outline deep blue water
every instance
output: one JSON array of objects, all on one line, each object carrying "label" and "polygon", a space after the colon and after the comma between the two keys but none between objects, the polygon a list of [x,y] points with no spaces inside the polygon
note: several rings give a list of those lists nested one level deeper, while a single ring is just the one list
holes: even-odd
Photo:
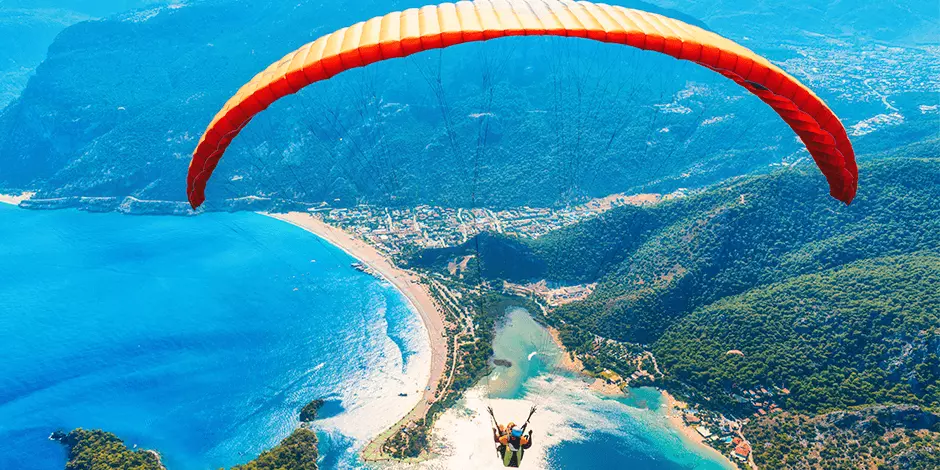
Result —
[{"label": "deep blue water", "polygon": [[[245,462],[286,436],[296,424],[297,410],[312,398],[331,396],[330,413],[341,415],[364,399],[358,384],[368,383],[373,389],[394,381],[403,367],[402,358],[412,355],[417,320],[394,288],[349,267],[352,258],[296,227],[255,214],[208,214],[193,218],[128,216],[67,211],[26,211],[0,203],[0,469],[60,470],[66,461],[63,449],[46,438],[53,429],[100,428],[113,432],[130,444],[159,450],[172,470],[217,468]],[[348,460],[353,440],[337,433],[325,433],[321,448],[327,468]]]}]

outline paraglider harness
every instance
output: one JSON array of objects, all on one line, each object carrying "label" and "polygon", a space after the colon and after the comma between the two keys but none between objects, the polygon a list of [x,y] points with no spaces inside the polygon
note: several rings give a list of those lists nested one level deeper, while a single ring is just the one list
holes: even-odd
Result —
[{"label": "paraglider harness", "polygon": [[[528,437],[524,436],[526,427],[527,427],[532,416],[536,410],[536,405],[530,409],[530,413],[525,422],[522,426],[514,426],[510,429],[508,425],[502,434],[497,437],[498,444],[496,450],[505,467],[519,467],[523,458],[525,449],[531,448],[532,442],[531,437],[532,431],[529,431]],[[488,411],[494,423],[496,432],[502,431],[494,415],[491,407],[488,407]]]}]

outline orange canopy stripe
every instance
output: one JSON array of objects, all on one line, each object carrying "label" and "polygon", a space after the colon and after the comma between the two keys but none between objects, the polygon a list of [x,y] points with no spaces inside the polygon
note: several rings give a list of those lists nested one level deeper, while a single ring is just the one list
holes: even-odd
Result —
[{"label": "orange canopy stripe", "polygon": [[315,82],[327,79],[344,71],[377,62],[462,43],[520,35],[578,37],[654,51],[699,64],[729,78],[755,95],[775,110],[804,143],[828,182],[831,196],[849,205],[856,193],[858,175],[854,152],[843,125],[828,106],[807,87],[768,60],[722,36],[668,17],[623,7],[580,1],[550,0],[478,0],[427,6],[388,14],[338,30],[301,47],[268,67],[239,89],[211,121],[193,154],[187,181],[188,200],[194,209],[204,203],[206,185],[228,145],[253,117],[279,99]]}]

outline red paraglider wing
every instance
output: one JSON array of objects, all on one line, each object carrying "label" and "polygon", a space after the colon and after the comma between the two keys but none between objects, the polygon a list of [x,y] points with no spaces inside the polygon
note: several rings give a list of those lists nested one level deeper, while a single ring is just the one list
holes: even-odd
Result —
[{"label": "red paraglider wing", "polygon": [[665,54],[705,66],[731,79],[771,106],[798,135],[827,179],[832,197],[849,204],[856,194],[858,173],[853,149],[841,122],[820,98],[794,78],[761,56],[721,36],[664,16],[617,6],[584,2],[545,0],[477,0],[428,6],[391,13],[338,30],[300,48],[267,68],[242,87],[225,105],[208,126],[195,151],[189,169],[187,188],[190,203],[194,209],[204,202],[207,182],[229,144],[254,116],[279,99],[313,83],[350,69],[435,48],[514,35],[569,36],[621,44]]}]

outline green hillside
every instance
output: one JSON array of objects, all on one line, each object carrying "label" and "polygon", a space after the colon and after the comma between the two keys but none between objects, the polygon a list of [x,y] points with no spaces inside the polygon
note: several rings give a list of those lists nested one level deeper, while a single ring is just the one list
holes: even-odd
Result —
[{"label": "green hillside", "polygon": [[[859,261],[823,272],[804,275],[719,301],[688,315],[668,330],[653,346],[654,353],[670,375],[713,398],[733,403],[729,392],[762,387],[788,388],[790,392],[778,401],[784,409],[812,414],[858,406],[891,403],[912,404],[940,410],[940,305],[940,250],[936,251]],[[741,351],[744,355],[728,354],[729,349]]]},{"label": "green hillside", "polygon": [[[601,216],[548,234],[536,240],[520,239],[498,234],[484,233],[459,246],[453,247],[421,250],[406,260],[410,266],[433,269],[443,269],[449,261],[461,256],[474,256],[467,275],[476,274],[478,267],[485,279],[502,279],[519,282],[538,279],[547,279],[554,282],[571,283],[593,282],[620,264],[630,252],[635,250],[656,231],[662,229],[670,219],[670,214],[662,211],[627,206],[609,212]],[[477,254],[482,261],[480,266],[476,266]],[[465,279],[467,283],[476,279]]]},{"label": "green hillside", "polygon": [[541,279],[563,283],[600,282],[596,290],[587,300],[557,309],[558,318],[608,338],[650,344],[679,319],[698,308],[749,289],[875,257],[910,253],[940,248],[940,208],[935,202],[940,195],[940,159],[886,159],[863,164],[860,195],[850,207],[831,200],[815,168],[803,167],[784,169],[769,175],[731,180],[700,194],[648,207],[622,207],[595,219],[548,234],[537,240],[519,240],[487,235],[456,248],[424,251],[407,260],[414,266],[438,269],[455,256],[479,254],[484,278],[518,281]]},{"label": "green hillside", "polygon": [[[847,207],[830,200],[815,174],[802,171],[782,171],[769,176],[745,179],[720,185],[707,193],[654,208],[668,224],[631,252],[617,268],[602,278],[597,290],[587,301],[558,310],[561,317],[608,337],[642,343],[652,342],[678,318],[719,299],[799,275],[820,271],[862,259],[940,248],[940,210],[934,202],[939,195],[940,160],[890,160],[863,165],[862,191],[854,203]],[[559,244],[578,247],[579,240],[558,240]]]},{"label": "green hillside", "polygon": [[[565,283],[599,282],[588,299],[554,309],[549,320],[561,328],[561,339],[587,363],[615,368],[621,364],[597,349],[594,335],[648,345],[666,375],[657,384],[686,396],[696,405],[748,420],[743,431],[753,445],[753,458],[761,468],[835,469],[840,468],[934,468],[940,437],[940,245],[940,159],[882,159],[862,164],[860,196],[848,207],[829,199],[815,169],[787,168],[768,175],[736,179],[691,196],[648,207],[625,207],[532,241],[486,235],[456,248],[419,252],[408,261],[428,269],[442,269],[453,257],[472,255],[481,269],[468,269],[464,282],[476,282],[476,271],[488,278],[518,281],[541,279]],[[762,390],[759,398],[744,391]]]},{"label": "green hillside", "polygon": [[[940,158],[886,159],[863,163],[859,196],[850,207],[831,200],[814,167],[785,168],[768,175],[734,179],[690,196],[647,207],[623,207],[533,240],[485,234],[458,247],[417,252],[406,261],[414,266],[441,271],[456,257],[473,256],[463,282],[502,279],[519,282],[543,279],[560,283],[599,283],[589,298],[553,309],[548,320],[560,329],[562,341],[593,371],[630,365],[597,345],[596,336],[643,345],[652,352],[665,375],[656,384],[688,398],[694,406],[744,420],[743,433],[753,446],[753,460],[762,468],[840,469],[857,468],[934,468],[940,439],[940,203]],[[919,156],[930,149],[911,145]]]},{"label": "green hillside", "polygon": [[932,470],[940,467],[940,417],[914,406],[876,406],[861,410],[833,412],[818,416],[809,416],[785,413],[763,417],[748,424],[743,431],[753,439],[764,444],[754,448],[753,458],[759,468],[840,469],[878,468],[883,469]]}]

